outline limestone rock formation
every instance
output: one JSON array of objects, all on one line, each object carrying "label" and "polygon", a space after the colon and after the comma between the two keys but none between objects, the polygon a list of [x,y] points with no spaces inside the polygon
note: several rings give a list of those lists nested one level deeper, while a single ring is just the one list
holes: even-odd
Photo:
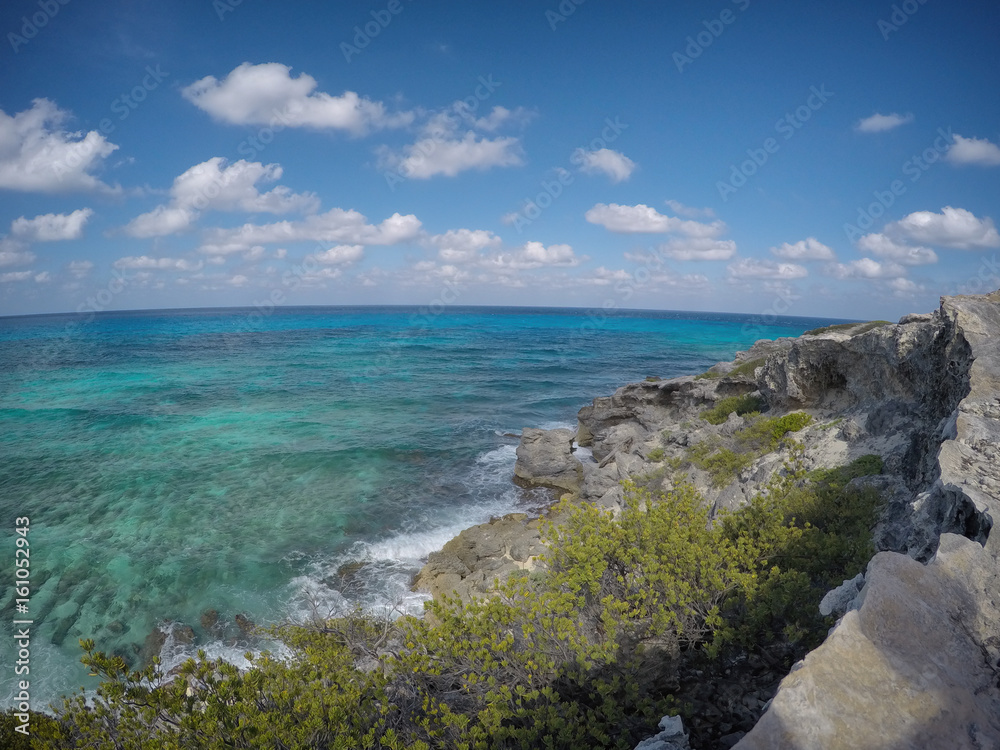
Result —
[{"label": "limestone rock formation", "polygon": [[487,593],[497,579],[501,579],[515,570],[532,569],[535,556],[543,552],[544,548],[540,541],[540,520],[528,518],[527,514],[509,514],[503,517],[465,530],[446,544],[441,551],[431,553],[426,564],[418,575],[414,583],[414,590],[427,592],[436,597],[442,594],[460,597],[464,602]]},{"label": "limestone rock formation", "polygon": [[[995,663],[987,653],[973,623],[982,619],[981,596],[996,599],[1000,590],[995,559],[977,543],[956,535],[945,534],[934,559],[926,566],[901,553],[880,552],[869,565],[862,608],[846,614],[825,643],[813,652],[781,684],[769,710],[737,747],[741,750],[847,750],[862,747],[872,750],[977,749],[1000,747],[1000,700]],[[993,602],[992,631],[995,635],[999,611]]]},{"label": "limestone rock formation", "polygon": [[[854,480],[878,489],[887,506],[872,534],[878,551],[863,579],[846,582],[823,605],[836,614],[846,612],[826,640],[787,676],[753,731],[717,737],[726,747],[801,750],[840,748],[1000,748],[1000,539],[989,533],[1000,511],[1000,292],[984,296],[944,298],[937,312],[906,316],[897,324],[863,324],[829,329],[796,338],[763,341],[701,375],[631,383],[579,410],[577,430],[523,430],[515,474],[524,482],[569,491],[577,498],[615,510],[622,497],[621,480],[629,479],[653,490],[670,489],[672,467],[681,466],[715,510],[739,506],[759,491],[788,455],[783,449],[757,457],[730,477],[710,476],[691,462],[691,449],[706,441],[726,441],[746,425],[743,417],[732,415],[720,425],[708,424],[703,413],[729,396],[755,396],[770,417],[804,410],[814,421],[794,436],[804,447],[807,468],[838,466],[870,453],[883,457],[884,474]],[[464,598],[484,594],[493,580],[518,568],[529,568],[541,550],[537,521],[510,516],[466,531],[428,559],[417,585],[433,593],[456,591]],[[744,698],[752,698],[754,718],[764,708],[757,685],[746,685]],[[704,726],[705,717],[693,716],[693,727]]]},{"label": "limestone rock formation", "polygon": [[574,492],[578,491],[583,477],[582,464],[572,455],[574,434],[571,430],[565,429],[544,430],[531,428],[524,428],[516,453],[515,476],[529,485],[549,487]]}]

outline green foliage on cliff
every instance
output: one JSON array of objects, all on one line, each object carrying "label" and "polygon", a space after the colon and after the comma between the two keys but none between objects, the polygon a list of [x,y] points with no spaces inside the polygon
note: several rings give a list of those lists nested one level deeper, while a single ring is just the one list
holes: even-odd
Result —
[{"label": "green foliage on cliff", "polygon": [[736,412],[737,416],[760,411],[766,404],[761,397],[748,394],[741,396],[733,396],[721,399],[711,408],[704,411],[701,415],[708,423],[717,425],[727,421],[729,414]]},{"label": "green foliage on cliff", "polygon": [[725,605],[726,625],[719,641],[735,641],[747,646],[764,643],[780,634],[786,639],[803,641],[808,648],[817,645],[826,634],[826,625],[817,608],[824,592],[863,571],[874,552],[871,533],[882,504],[878,493],[870,488],[847,487],[853,478],[882,473],[881,457],[868,454],[841,468],[808,473],[803,469],[801,449],[796,448],[784,471],[772,479],[765,491],[754,497],[748,505],[735,512],[722,514],[719,520],[719,531],[754,558],[757,573],[752,586],[739,592]]},{"label": "green foliage on cliff", "polygon": [[721,437],[710,438],[690,447],[686,454],[691,463],[709,474],[713,487],[723,487],[734,481],[739,473],[751,465],[759,457],[776,449],[787,434],[799,431],[813,422],[812,417],[802,412],[794,412],[783,416],[770,418],[750,413],[748,424],[734,433],[727,446]]},{"label": "green foliage on cliff", "polygon": [[592,505],[560,506],[561,522],[543,527],[550,549],[545,570],[510,578],[491,598],[466,604],[446,599],[429,604],[425,619],[374,620],[357,615],[274,632],[291,651],[291,658],[255,657],[255,669],[244,672],[204,657],[187,662],[173,681],[165,684],[156,664],[142,672],[131,672],[122,660],[95,652],[93,642],[84,642],[85,663],[105,678],[95,695],[68,698],[56,721],[40,727],[41,747],[127,750],[133,748],[387,748],[392,750],[574,748],[629,748],[653,732],[660,715],[677,710],[669,693],[679,658],[693,650],[715,651],[738,643],[751,650],[773,639],[814,640],[829,625],[813,613],[823,591],[865,565],[877,497],[846,488],[851,478],[881,469],[876,459],[867,458],[840,470],[805,474],[797,453],[784,472],[747,506],[711,524],[706,504],[691,485],[679,480],[674,491],[658,497],[629,484],[619,517]]}]

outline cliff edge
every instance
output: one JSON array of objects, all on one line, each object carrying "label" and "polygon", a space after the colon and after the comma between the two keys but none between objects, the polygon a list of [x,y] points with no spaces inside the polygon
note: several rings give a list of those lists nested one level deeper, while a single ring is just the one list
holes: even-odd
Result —
[{"label": "cliff edge", "polygon": [[[525,430],[518,451],[516,482],[547,487],[613,510],[621,504],[623,479],[655,490],[669,490],[676,468],[684,470],[715,510],[737,508],[750,499],[789,458],[791,449],[783,442],[773,450],[744,453],[730,463],[700,459],[735,443],[750,422],[738,405],[776,418],[802,411],[812,419],[795,433],[807,468],[832,468],[873,453],[883,458],[883,474],[854,480],[877,488],[886,506],[873,532],[877,552],[864,575],[847,582],[824,599],[825,614],[843,615],[822,645],[794,666],[764,710],[761,686],[749,685],[732,700],[738,720],[720,746],[751,750],[865,748],[1000,748],[1000,541],[990,535],[1000,498],[1000,291],[986,296],[945,298],[932,314],[906,316],[897,323],[835,326],[798,337],[761,342],[701,375],[629,384],[579,410],[577,432]],[[435,594],[454,591],[464,598],[486,594],[492,581],[516,568],[531,568],[540,547],[537,521],[510,515],[462,533],[441,552],[432,554],[416,585]]]}]

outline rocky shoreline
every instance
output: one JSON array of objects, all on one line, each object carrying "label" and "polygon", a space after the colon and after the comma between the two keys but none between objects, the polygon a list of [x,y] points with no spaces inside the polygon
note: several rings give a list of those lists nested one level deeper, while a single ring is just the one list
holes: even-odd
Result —
[{"label": "rocky shoreline", "polygon": [[[703,412],[727,397],[755,397],[770,417],[805,411],[813,422],[796,433],[808,469],[834,467],[872,453],[883,457],[883,474],[854,480],[877,488],[887,503],[873,534],[877,552],[865,575],[830,593],[822,605],[841,618],[824,643],[783,677],[785,664],[730,665],[731,684],[701,704],[702,746],[756,748],[1000,748],[1000,542],[989,533],[1000,506],[1000,294],[944,298],[935,313],[905,316],[898,323],[840,326],[794,338],[764,341],[699,375],[629,384],[579,410],[577,431],[524,429],[518,448],[515,481],[614,510],[621,506],[624,479],[656,490],[671,489],[671,467],[682,467],[715,511],[740,507],[790,458],[786,447],[755,457],[726,477],[691,463],[692,446],[723,443],[747,423],[736,412],[714,425],[702,418]],[[437,597],[448,593],[464,599],[484,595],[496,580],[518,569],[532,569],[542,551],[538,520],[516,513],[465,530],[429,558],[414,586]],[[664,737],[658,748],[682,747],[683,741]]]}]

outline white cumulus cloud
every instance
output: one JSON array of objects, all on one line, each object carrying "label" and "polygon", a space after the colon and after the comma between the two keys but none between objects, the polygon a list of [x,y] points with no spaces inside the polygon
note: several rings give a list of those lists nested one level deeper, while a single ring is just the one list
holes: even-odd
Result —
[{"label": "white cumulus cloud", "polygon": [[282,176],[283,171],[280,165],[241,160],[229,165],[224,157],[214,157],[190,168],[175,179],[170,191],[171,201],[133,219],[125,228],[126,233],[134,237],[166,236],[189,228],[205,210],[260,212],[277,214],[295,212],[311,213],[319,208],[319,199],[312,193],[295,194],[286,186],[278,186],[262,194],[257,188],[258,183],[275,181]]},{"label": "white cumulus cloud", "polygon": [[912,114],[901,115],[894,113],[888,115],[884,115],[876,113],[869,117],[863,119],[857,123],[856,128],[859,132],[870,133],[887,131],[912,122],[914,118]]},{"label": "white cumulus cloud", "polygon": [[350,265],[362,259],[364,255],[364,248],[360,245],[337,245],[323,252],[313,254],[309,256],[317,262],[324,265]]},{"label": "white cumulus cloud", "polygon": [[610,178],[613,183],[618,183],[628,179],[638,165],[621,152],[606,148],[594,150],[585,150],[581,148],[576,150],[571,157],[572,163],[577,164],[582,172],[590,174],[604,174]]},{"label": "white cumulus cloud", "polygon": [[726,227],[722,221],[715,221],[709,224],[667,216],[644,204],[639,204],[634,206],[598,203],[586,212],[585,217],[588,222],[603,226],[610,231],[618,233],[680,233],[693,237],[717,237],[725,231]]},{"label": "white cumulus cloud", "polygon": [[85,260],[81,261],[71,261],[67,266],[68,272],[75,278],[80,279],[88,275],[94,266],[93,262]]},{"label": "white cumulus cloud", "polygon": [[1000,166],[1000,147],[986,139],[968,138],[955,134],[953,143],[945,155],[945,159],[953,164],[960,165]]},{"label": "white cumulus cloud", "polygon": [[511,270],[533,269],[545,266],[570,267],[578,265],[582,259],[576,255],[571,246],[566,244],[558,244],[547,246],[540,242],[530,241],[512,251],[499,252],[483,260],[481,264],[485,267],[500,271]]},{"label": "white cumulus cloud", "polygon": [[118,148],[97,131],[86,132],[68,131],[64,127],[70,119],[70,113],[60,109],[51,101],[41,98],[34,100],[31,108],[11,116],[0,110],[0,188],[26,192],[81,192],[120,193],[122,188],[104,183],[94,173],[100,169],[105,158]]},{"label": "white cumulus cloud", "polygon": [[663,255],[677,261],[713,261],[728,260],[734,256],[737,250],[736,242],[729,240],[719,240],[707,237],[692,237],[688,238],[677,238],[659,246],[659,252]]},{"label": "white cumulus cloud", "polygon": [[845,263],[829,263],[824,268],[824,274],[839,279],[862,279],[866,280],[883,279],[892,279],[905,276],[906,271],[900,264],[891,261],[881,262],[868,258],[862,258]]},{"label": "white cumulus cloud", "polygon": [[425,179],[440,175],[453,177],[464,171],[475,169],[481,171],[496,167],[520,166],[523,162],[521,145],[518,139],[512,136],[492,138],[479,135],[470,130],[460,137],[426,137],[402,148],[402,153],[395,153],[387,149],[379,150],[379,161],[381,170],[395,172],[404,178]]},{"label": "white cumulus cloud", "polygon": [[363,97],[350,90],[337,97],[317,90],[318,82],[305,72],[293,78],[289,66],[274,62],[255,65],[244,61],[221,81],[210,75],[187,86],[181,92],[186,99],[219,121],[239,125],[259,125],[342,130],[355,135],[362,135],[375,129],[403,126],[413,122],[413,112],[388,113],[384,104]]},{"label": "white cumulus cloud", "polygon": [[714,210],[710,208],[700,208],[688,206],[674,199],[669,199],[664,202],[676,215],[691,218],[714,218],[715,214]]},{"label": "white cumulus cloud", "polygon": [[442,234],[434,235],[428,238],[427,243],[431,246],[437,248],[439,258],[448,263],[464,263],[473,261],[478,259],[484,250],[497,250],[501,245],[501,239],[491,232],[484,230],[471,230],[462,228],[448,231]]},{"label": "white cumulus cloud", "polygon": [[935,246],[962,249],[989,248],[1000,247],[1000,237],[992,220],[988,217],[980,219],[966,209],[945,206],[940,213],[921,211],[911,213],[899,221],[886,226],[884,231],[891,235],[898,234],[911,241]]},{"label": "white cumulus cloud", "polygon": [[906,265],[919,265],[930,264],[938,262],[938,257],[932,249],[919,246],[912,246],[898,242],[882,233],[871,233],[860,238],[857,243],[858,248],[865,252]]},{"label": "white cumulus cloud", "polygon": [[835,254],[833,250],[813,237],[793,243],[784,243],[779,246],[771,248],[771,253],[780,258],[787,260],[835,260]]},{"label": "white cumulus cloud", "polygon": [[728,265],[727,270],[730,278],[743,280],[750,279],[788,280],[802,278],[809,276],[806,268],[797,264],[772,261],[768,259],[743,258]]},{"label": "white cumulus cloud", "polygon": [[413,215],[402,215],[395,213],[377,225],[369,224],[365,216],[358,211],[334,208],[325,213],[312,215],[300,221],[282,221],[264,225],[248,223],[236,228],[216,228],[208,231],[199,251],[211,255],[226,255],[239,252],[246,252],[256,245],[281,244],[310,241],[324,244],[391,245],[416,239],[420,236],[421,222]]},{"label": "white cumulus cloud", "polygon": [[14,243],[9,243],[0,239],[0,267],[10,266],[25,265],[32,263],[36,258],[35,254],[27,250],[19,249],[19,246]]},{"label": "white cumulus cloud", "polygon": [[84,226],[93,214],[93,210],[89,208],[82,208],[67,214],[57,214],[51,213],[37,216],[31,219],[21,217],[13,221],[11,227],[11,235],[26,242],[56,241],[77,239],[82,236]]},{"label": "white cumulus cloud", "polygon": [[177,258],[164,257],[156,258],[145,255],[141,256],[127,256],[114,261],[113,266],[120,269],[165,270],[194,271],[200,270],[203,266],[203,261],[193,261]]}]

